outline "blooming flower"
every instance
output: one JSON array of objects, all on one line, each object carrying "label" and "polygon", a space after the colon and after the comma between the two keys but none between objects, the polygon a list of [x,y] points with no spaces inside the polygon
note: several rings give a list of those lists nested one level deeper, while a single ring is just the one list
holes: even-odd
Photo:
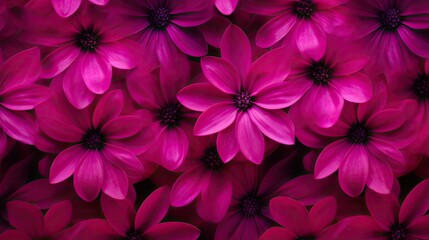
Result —
[{"label": "blooming flower", "polygon": [[[68,17],[75,13],[81,4],[81,0],[71,0],[73,1],[67,0],[51,0],[52,4],[53,7],[57,14],[62,17]],[[88,0],[92,3],[96,5],[102,6],[106,5],[109,1],[110,0]]]},{"label": "blooming flower", "polygon": [[[295,103],[299,97],[297,93],[301,92],[301,85],[282,82],[290,70],[284,64],[284,49],[280,49],[269,52],[252,64],[251,59],[251,50],[249,40],[242,30],[232,24],[226,31],[222,38],[221,49],[222,58],[212,57],[203,57],[201,63],[203,73],[210,83],[191,84],[180,91],[177,97],[182,104],[192,110],[203,112],[198,119],[194,127],[194,135],[203,136],[218,133],[217,145],[220,156],[226,162],[232,159],[240,149],[246,158],[255,163],[260,164],[263,158],[265,145],[262,134],[280,143],[290,145],[294,143],[294,126],[286,113],[281,110]],[[278,66],[271,68],[273,62],[277,62]],[[237,48],[237,44],[242,47]]]}]

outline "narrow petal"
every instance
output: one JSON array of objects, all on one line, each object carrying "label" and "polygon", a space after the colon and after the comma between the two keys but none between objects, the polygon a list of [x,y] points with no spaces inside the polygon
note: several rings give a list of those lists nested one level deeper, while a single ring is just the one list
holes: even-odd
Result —
[{"label": "narrow petal", "polygon": [[256,42],[257,46],[264,48],[270,47],[285,37],[290,31],[295,24],[297,20],[297,18],[289,13],[285,13],[277,16],[273,18],[261,27],[258,31],[256,37]]},{"label": "narrow petal", "polygon": [[371,215],[378,225],[384,229],[384,230],[389,231],[391,226],[397,222],[399,210],[399,203],[397,198],[392,194],[379,194],[371,190],[367,190],[365,196],[366,201],[368,209]]},{"label": "narrow petal", "polygon": [[128,178],[126,174],[122,169],[111,163],[105,162],[103,165],[104,176],[103,178],[102,189],[104,193],[113,198],[121,200],[126,198],[129,186]]},{"label": "narrow petal", "polygon": [[37,207],[23,201],[12,201],[8,202],[6,208],[7,208],[8,216],[9,223],[15,228],[35,239],[41,237],[44,229],[44,225],[43,216],[41,212]]},{"label": "narrow petal", "polygon": [[[222,59],[224,59],[231,63],[237,70],[242,80],[246,79],[251,65],[251,48],[249,40],[244,32],[239,27],[234,25],[230,25],[226,30],[222,38],[220,47]],[[236,46],[240,46],[239,48]]]},{"label": "narrow petal", "polygon": [[101,153],[105,159],[109,160],[112,163],[117,166],[121,168],[129,175],[135,177],[139,177],[143,174],[144,168],[142,164],[137,157],[136,157],[131,153],[125,149],[122,148],[116,145],[107,142],[105,147]]},{"label": "narrow petal", "polygon": [[305,206],[300,202],[287,197],[276,197],[271,200],[269,204],[271,214],[274,220],[282,226],[299,236],[304,236],[309,233],[309,219],[307,210]]},{"label": "narrow petal", "polygon": [[88,0],[91,2],[97,5],[102,6],[106,5],[109,1],[110,0]]},{"label": "narrow petal", "polygon": [[165,222],[167,223],[162,223],[152,227],[144,233],[145,238],[156,240],[164,240],[168,239],[183,240],[196,240],[200,234],[200,230],[194,226],[190,224],[181,222]]},{"label": "narrow petal", "polygon": [[368,62],[368,58],[364,57],[352,58],[351,60],[345,61],[341,63],[336,64],[333,68],[334,68],[334,75],[337,76],[346,76],[357,72],[364,68],[365,66]]},{"label": "narrow petal", "polygon": [[342,139],[334,142],[330,144],[326,147],[322,151],[316,161],[314,174],[316,179],[320,179],[325,178],[333,173],[338,169],[341,164],[345,159],[351,149],[351,144],[346,139]]},{"label": "narrow petal", "polygon": [[410,29],[407,27],[399,27],[397,31],[404,42],[411,51],[417,55],[421,56],[422,57],[429,58],[429,44],[426,40],[426,37],[420,33],[416,32],[414,32]]},{"label": "narrow petal", "polygon": [[368,159],[366,149],[361,145],[354,145],[348,153],[348,154],[341,164],[339,172],[339,179],[340,185],[344,192],[350,196],[355,197],[359,195],[363,190],[365,186],[368,176],[369,170],[368,163]]},{"label": "narrow petal", "polygon": [[238,115],[236,125],[236,137],[239,143],[240,149],[244,156],[252,162],[256,164],[260,164],[263,159],[265,147],[265,142],[262,134],[255,124],[252,121],[248,113],[243,112]]},{"label": "narrow petal", "polygon": [[266,231],[259,239],[260,240],[293,240],[297,239],[297,236],[295,234],[288,230],[284,228],[278,227],[272,227]]},{"label": "narrow petal", "polygon": [[239,146],[236,137],[235,132],[235,124],[231,124],[229,127],[219,132],[216,143],[219,155],[224,163],[226,163],[233,159],[237,154],[239,150]]},{"label": "narrow petal", "polygon": [[33,116],[27,112],[19,111],[10,111],[4,108],[0,108],[0,125],[5,133],[12,138],[26,144],[33,145],[36,134],[36,124]]},{"label": "narrow petal", "polygon": [[199,195],[202,189],[203,183],[202,181],[204,176],[202,169],[195,169],[195,170],[182,174],[176,181],[173,186],[171,190],[170,197],[171,205],[177,207],[188,205],[192,201]]},{"label": "narrow petal", "polygon": [[296,102],[310,89],[313,84],[309,81],[296,81],[292,82],[284,82],[273,84],[265,88],[258,92],[255,96],[255,104],[261,107],[268,109],[278,109],[285,108],[290,106]]},{"label": "narrow petal", "polygon": [[406,224],[410,223],[417,218],[424,215],[428,211],[429,207],[429,179],[426,179],[418,184],[408,195],[403,202],[400,210],[399,219],[400,223]]},{"label": "narrow petal", "polygon": [[220,91],[215,87],[211,84],[207,83],[195,83],[197,84],[192,84],[181,89],[177,96],[177,98],[181,104],[190,109],[196,111],[205,111],[209,108],[217,103],[222,102],[227,102],[231,101],[231,97],[227,94]]},{"label": "narrow petal", "polygon": [[102,94],[106,92],[110,85],[111,80],[112,76],[112,67],[110,63],[105,59],[97,54],[91,53],[87,53],[83,59],[83,62],[81,66],[81,71],[83,79],[85,83],[89,90],[96,94]]},{"label": "narrow petal", "polygon": [[201,114],[196,123],[194,127],[194,135],[203,136],[213,134],[221,131],[225,129],[229,126],[235,121],[237,113],[237,108],[230,103],[219,103],[214,105]]},{"label": "narrow petal", "polygon": [[54,160],[50,170],[50,174],[49,179],[51,184],[59,183],[63,181],[72,175],[81,161],[87,154],[85,150],[82,145],[75,145],[66,149],[59,154]]},{"label": "narrow petal", "polygon": [[99,128],[104,125],[109,121],[119,116],[122,111],[124,106],[124,101],[123,94],[120,90],[115,90],[107,93],[103,96],[97,104],[96,108],[95,108],[92,121],[95,128]]},{"label": "narrow petal", "polygon": [[238,3],[238,0],[216,0],[215,3],[215,4],[217,8],[221,13],[225,15],[229,15],[233,13]]},{"label": "narrow petal", "polygon": [[429,217],[427,214],[426,216],[420,217],[415,220],[407,227],[407,231],[409,231],[409,234],[406,235],[410,237],[410,238],[417,239],[429,239],[429,227],[428,229],[429,223]]},{"label": "narrow petal", "polygon": [[65,18],[71,16],[79,7],[81,3],[81,0],[51,0],[54,8],[58,15]]},{"label": "narrow petal", "polygon": [[295,142],[295,128],[293,123],[286,113],[281,110],[266,110],[261,108],[254,106],[248,110],[249,115],[254,124],[258,127],[261,132],[266,136],[277,142],[288,145],[293,145]]},{"label": "narrow petal", "polygon": [[53,236],[66,228],[70,223],[72,216],[72,206],[70,202],[68,201],[63,201],[57,204],[56,204],[49,209],[46,213],[44,217],[44,225],[45,233],[49,236]]},{"label": "narrow petal", "polygon": [[299,51],[307,55],[316,60],[320,60],[324,54],[326,49],[326,34],[322,28],[317,24],[309,20],[302,20],[299,24],[295,29],[296,37],[296,41]]},{"label": "narrow petal", "polygon": [[393,131],[399,128],[403,125],[406,120],[406,119],[401,110],[393,109],[386,109],[377,112],[370,117],[367,121],[366,125],[372,130],[370,131],[379,132],[386,132]]},{"label": "narrow petal", "polygon": [[75,60],[78,56],[80,52],[79,48],[73,45],[66,45],[68,46],[61,47],[53,51],[45,57],[42,61],[41,77],[47,79],[52,78],[59,74],[69,67]]},{"label": "narrow petal", "polygon": [[13,229],[8,229],[0,234],[0,239],[3,240],[7,240],[11,239],[16,240],[32,240],[32,238],[31,238],[24,233]]},{"label": "narrow petal", "polygon": [[135,229],[140,230],[144,232],[148,229],[155,225],[159,224],[164,217],[166,215],[170,205],[169,198],[169,191],[170,191],[168,187],[164,186],[159,188],[151,193],[144,201],[139,208],[136,215],[135,222]]},{"label": "narrow petal", "polygon": [[102,195],[100,202],[103,213],[109,223],[120,235],[124,237],[126,236],[126,232],[133,228],[134,228],[133,224],[135,216],[135,212],[134,207],[131,201],[127,199],[119,200],[111,198],[106,195]]},{"label": "narrow petal", "polygon": [[17,86],[13,88],[10,88],[0,94],[1,99],[0,104],[9,109],[18,111],[25,110],[29,110],[33,109],[38,105],[50,97],[50,89],[46,87],[32,84],[33,85],[25,85]]},{"label": "narrow petal", "polygon": [[226,93],[233,94],[237,94],[240,89],[240,78],[238,73],[236,69],[228,62],[223,59],[215,57],[205,57],[201,59],[201,64],[202,70],[207,79],[217,88],[222,91]]},{"label": "narrow petal", "polygon": [[188,55],[196,57],[200,57],[206,55],[208,50],[207,43],[203,35],[200,31],[196,29],[186,28],[182,28],[174,24],[170,24],[167,28],[167,31],[172,40],[181,51]]},{"label": "narrow petal", "polygon": [[372,83],[368,76],[362,73],[357,73],[347,76],[337,77],[331,80],[329,84],[337,89],[345,100],[356,103],[362,103],[370,100],[373,94],[373,90]]},{"label": "narrow petal", "polygon": [[324,228],[328,226],[334,221],[336,214],[337,206],[336,199],[333,197],[328,197],[324,199],[315,204],[311,209],[309,213],[309,219],[311,232],[317,233],[321,232]]},{"label": "narrow petal", "polygon": [[384,161],[389,164],[390,168],[395,171],[402,171],[405,167],[406,163],[403,154],[395,147],[389,143],[383,140],[376,138],[372,137],[369,142],[368,147],[369,152],[379,160]]},{"label": "narrow petal", "polygon": [[82,109],[86,107],[94,100],[95,94],[87,88],[81,73],[80,68],[81,62],[80,62],[73,65],[67,69],[65,73],[62,77],[63,83],[63,89],[66,96],[69,101],[72,105],[78,109]]},{"label": "narrow petal", "polygon": [[137,43],[133,41],[126,39],[120,39],[122,40],[110,43],[106,43],[101,45],[97,48],[97,52],[103,55],[112,66],[121,69],[131,69],[135,67],[139,62],[139,47]]},{"label": "narrow petal", "polygon": [[380,160],[369,154],[368,153],[369,167],[369,171],[367,183],[367,187],[378,193],[383,194],[388,194],[391,192],[394,180],[394,176],[390,167],[387,163],[382,160]]},{"label": "narrow petal", "polygon": [[[1,74],[1,83],[2,89],[4,89],[23,84],[29,84],[34,83],[38,80],[40,73],[41,66],[40,65],[40,51],[38,47],[34,47],[29,49],[22,51],[11,57],[3,63]],[[22,71],[23,68],[27,71]]]},{"label": "narrow petal", "polygon": [[121,116],[111,120],[104,125],[101,130],[102,133],[106,135],[106,137],[114,139],[121,139],[130,137],[136,134],[140,131],[142,130],[143,126],[142,119],[136,116]]},{"label": "narrow petal", "polygon": [[76,193],[85,201],[92,201],[96,199],[99,193],[102,186],[104,176],[103,165],[102,160],[98,151],[90,150],[85,154],[76,170],[74,177],[74,185]]},{"label": "narrow petal", "polygon": [[182,129],[178,128],[166,128],[163,133],[159,138],[158,143],[161,151],[161,155],[160,164],[169,170],[174,170],[181,166],[183,162],[188,151],[189,145],[188,137]]}]

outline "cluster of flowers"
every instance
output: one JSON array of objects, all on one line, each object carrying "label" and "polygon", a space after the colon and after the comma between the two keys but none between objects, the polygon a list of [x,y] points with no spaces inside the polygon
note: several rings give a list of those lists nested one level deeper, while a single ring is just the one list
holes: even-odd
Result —
[{"label": "cluster of flowers", "polygon": [[365,239],[406,240],[429,239],[429,158],[429,1],[425,0],[42,0],[0,0],[0,240],[70,240],[217,239],[257,240]]}]

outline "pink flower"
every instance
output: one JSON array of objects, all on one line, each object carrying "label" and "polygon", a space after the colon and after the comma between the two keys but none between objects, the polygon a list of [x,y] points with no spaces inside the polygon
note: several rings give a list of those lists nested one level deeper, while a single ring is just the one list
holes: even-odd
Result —
[{"label": "pink flower", "polygon": [[254,13],[273,17],[269,21],[258,30],[256,37],[256,44],[260,47],[266,48],[270,47],[284,39],[282,44],[290,46],[290,44],[296,45],[301,52],[305,52],[318,61],[323,56],[326,46],[326,34],[338,34],[336,28],[344,23],[344,11],[341,6],[348,0],[296,0],[276,1],[272,0],[266,1],[249,0],[247,4],[243,4],[243,10]]},{"label": "pink flower", "polygon": [[355,1],[353,5],[353,13],[358,19],[356,31],[354,34],[356,38],[360,38],[368,45],[376,60],[384,62],[389,66],[402,67],[410,62],[410,52],[422,57],[429,58],[429,44],[425,30],[429,30],[428,18],[429,20],[429,2],[425,1],[397,0],[388,0],[378,1],[375,3],[371,0],[366,0],[362,1]]},{"label": "pink flower", "polygon": [[237,6],[239,0],[215,0],[215,5],[218,10],[223,14],[225,15],[229,15],[233,13]]},{"label": "pink flower", "polygon": [[429,180],[424,180],[417,185],[408,195],[400,206],[397,198],[392,194],[382,195],[369,190],[366,193],[366,203],[371,216],[356,216],[344,219],[337,224],[331,231],[340,239],[360,240],[361,239],[392,239],[396,240],[407,239],[429,239],[429,216],[425,214],[429,209]]},{"label": "pink flower", "polygon": [[285,112],[281,110],[295,103],[299,98],[298,92],[302,92],[302,86],[283,82],[289,71],[286,62],[284,48],[272,51],[264,55],[252,64],[250,43],[244,32],[235,25],[231,25],[224,33],[221,45],[221,52],[222,58],[212,57],[204,57],[201,61],[203,73],[210,83],[191,84],[180,91],[177,97],[182,104],[192,110],[203,112],[198,119],[193,131],[196,136],[203,136],[218,133],[217,145],[219,153],[223,161],[227,162],[233,158],[240,150],[246,158],[255,163],[260,164],[263,159],[265,146],[264,135],[280,143],[289,145],[294,144],[294,125]]},{"label": "pink flower", "polygon": [[35,109],[43,133],[36,143],[37,147],[49,152],[60,152],[53,162],[50,172],[50,183],[57,183],[62,182],[73,174],[74,186],[77,193],[83,200],[92,201],[97,197],[100,190],[113,198],[122,199],[126,196],[129,184],[128,175],[137,177],[143,174],[143,166],[136,156],[144,151],[147,142],[143,118],[131,115],[121,115],[124,103],[122,92],[118,90],[114,90],[105,94],[96,104],[91,105],[79,111],[69,104],[63,96],[59,95]]},{"label": "pink flower", "polygon": [[200,217],[205,220],[211,222],[219,222],[225,215],[228,209],[231,200],[232,192],[232,185],[228,175],[228,166],[224,164],[217,151],[215,137],[194,137],[190,144],[191,147],[187,159],[182,168],[186,171],[175,181],[170,194],[170,199],[172,206],[179,207],[184,206],[188,204],[199,196],[197,203],[197,211]]},{"label": "pink flower", "polygon": [[63,20],[54,15],[45,20],[40,20],[36,18],[33,21],[40,24],[44,24],[45,28],[36,28],[35,33],[30,32],[24,39],[30,42],[42,45],[56,48],[43,59],[41,77],[46,78],[52,78],[56,76],[62,79],[64,92],[71,104],[77,108],[82,109],[88,106],[93,100],[96,94],[103,94],[109,89],[112,77],[112,66],[121,69],[130,69],[134,67],[139,63],[138,52],[138,43],[125,38],[132,33],[132,28],[125,25],[121,25],[120,19],[111,17],[106,20],[106,16],[96,12],[92,12],[93,16],[84,11],[78,15]]},{"label": "pink flower", "polygon": [[316,203],[309,212],[307,210],[304,204],[300,202],[287,197],[276,197],[271,200],[269,204],[271,214],[273,219],[283,227],[273,227],[267,230],[259,239],[262,240],[269,240],[280,239],[284,240],[307,239],[335,239],[335,236],[327,236],[324,231],[334,220],[336,213],[336,201],[334,197],[328,197]]},{"label": "pink flower", "polygon": [[[65,18],[70,16],[75,13],[81,4],[82,0],[51,0],[52,4],[53,7],[58,15]],[[96,5],[102,6],[106,5],[109,1],[110,0],[87,0]]]},{"label": "pink flower", "polygon": [[340,39],[332,39],[329,43],[327,50],[323,57],[319,60],[311,57],[304,53],[300,56],[292,59],[292,66],[291,73],[286,80],[302,86],[301,99],[298,103],[292,106],[292,108],[297,107],[307,121],[311,121],[322,128],[330,127],[336,123],[341,113],[345,100],[356,103],[362,103],[368,101],[372,96],[372,83],[369,77],[361,71],[367,62],[367,58],[356,53],[358,50],[348,45],[348,48],[340,46]]},{"label": "pink flower", "polygon": [[39,79],[40,65],[40,53],[39,48],[35,47],[20,52],[10,58],[2,64],[0,63],[0,151],[4,150],[8,144],[5,133],[12,138],[26,144],[34,144],[34,140],[37,130],[37,126],[32,115],[27,111],[33,109],[39,104],[46,100],[50,96],[50,92],[48,88],[35,83]]},{"label": "pink flower", "polygon": [[194,121],[195,113],[190,111],[185,108],[177,101],[176,96],[177,92],[189,82],[190,74],[190,68],[188,60],[181,54],[174,64],[176,68],[157,68],[150,70],[142,66],[138,67],[127,76],[127,86],[131,96],[147,113],[151,122],[151,128],[156,134],[152,140],[151,146],[149,150],[145,155],[151,160],[170,170],[174,170],[181,166],[188,151],[189,146],[189,142],[187,134],[190,130]]}]

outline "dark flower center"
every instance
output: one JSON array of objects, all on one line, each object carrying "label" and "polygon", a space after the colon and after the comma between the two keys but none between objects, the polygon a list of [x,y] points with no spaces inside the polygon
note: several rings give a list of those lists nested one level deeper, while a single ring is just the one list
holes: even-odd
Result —
[{"label": "dark flower center", "polygon": [[251,195],[244,197],[241,201],[240,205],[241,209],[241,213],[246,217],[252,217],[259,214],[261,211],[262,207],[262,203],[259,198],[253,195]]},{"label": "dark flower center", "polygon": [[84,136],[83,141],[84,146],[89,149],[95,149],[99,150],[103,148],[105,140],[103,135],[101,134],[99,130],[93,129],[92,129],[88,131],[87,132]]},{"label": "dark flower center", "polygon": [[169,104],[162,108],[159,115],[160,120],[161,124],[162,125],[171,127],[176,126],[179,124],[182,113],[181,110],[181,105],[176,103],[174,104]]},{"label": "dark flower center", "polygon": [[157,9],[150,13],[149,19],[152,25],[153,26],[157,28],[163,28],[167,27],[170,22],[171,18],[171,15],[169,14],[170,10],[168,8],[164,7],[161,7]]},{"label": "dark flower center", "polygon": [[400,12],[396,9],[389,9],[382,13],[379,19],[381,25],[384,29],[389,30],[394,30],[398,28],[401,23],[401,19]]},{"label": "dark flower center", "polygon": [[94,30],[85,30],[78,36],[77,43],[82,50],[89,51],[95,51],[96,45],[97,47],[97,42],[99,38],[98,34],[93,31]]},{"label": "dark flower center", "polygon": [[142,235],[139,231],[128,231],[126,234],[126,240],[144,240],[144,239]]},{"label": "dark flower center", "polygon": [[369,129],[365,127],[365,125],[361,123],[357,123],[353,125],[352,125],[348,133],[348,138],[352,143],[357,144],[367,143],[369,139],[370,133]]},{"label": "dark flower center", "polygon": [[390,233],[391,234],[389,239],[392,240],[406,240],[406,230],[403,226],[399,224],[395,224],[389,229],[391,230]]},{"label": "dark flower center", "polygon": [[305,237],[299,237],[295,239],[297,240],[316,240],[316,237],[311,236],[307,236]]},{"label": "dark flower center", "polygon": [[324,85],[328,84],[330,75],[329,76],[330,68],[323,64],[314,64],[310,69],[310,76],[313,80],[315,83]]},{"label": "dark flower center", "polygon": [[211,147],[206,150],[203,158],[202,159],[203,162],[207,169],[213,170],[217,170],[223,167],[224,164],[220,157],[216,148],[217,147]]},{"label": "dark flower center", "polygon": [[412,89],[415,95],[421,100],[429,100],[429,79],[427,76],[423,76],[415,80],[412,86]]},{"label": "dark flower center", "polygon": [[253,99],[250,95],[248,91],[241,91],[240,93],[236,95],[234,101],[235,101],[235,105],[239,110],[244,111],[245,111],[250,108],[253,104]]},{"label": "dark flower center", "polygon": [[314,10],[315,6],[313,0],[298,0],[300,1],[296,2],[295,9],[295,13],[300,17],[305,18],[309,18],[312,14]]}]

